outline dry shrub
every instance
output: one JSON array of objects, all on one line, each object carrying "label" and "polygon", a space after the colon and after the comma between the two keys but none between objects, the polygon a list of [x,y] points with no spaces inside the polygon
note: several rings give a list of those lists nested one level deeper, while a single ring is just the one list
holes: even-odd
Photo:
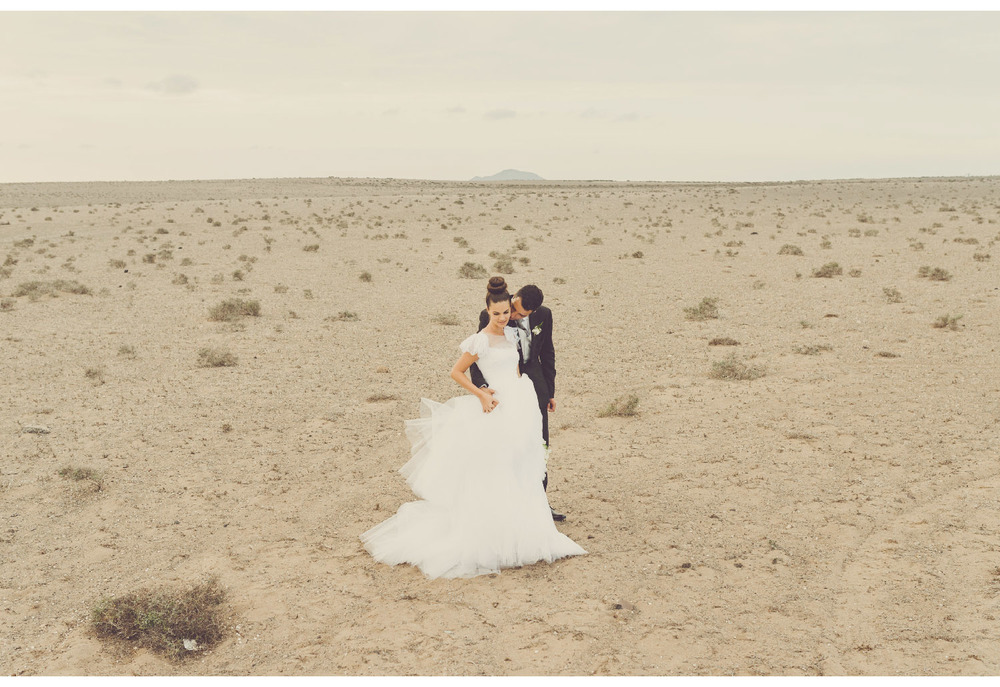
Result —
[{"label": "dry shrub", "polygon": [[637,395],[633,394],[617,398],[600,411],[597,416],[602,418],[609,417],[630,417],[638,415],[638,409],[639,399]]},{"label": "dry shrub", "polygon": [[91,468],[85,468],[69,466],[65,466],[59,470],[58,474],[62,477],[76,482],[89,481],[94,485],[97,491],[101,490],[103,486],[103,478],[99,472]]},{"label": "dry shrub", "polygon": [[778,255],[794,255],[799,256],[804,255],[802,249],[798,246],[791,244],[785,244],[778,250]]},{"label": "dry shrub", "polygon": [[813,270],[812,276],[816,278],[831,278],[834,276],[838,276],[843,274],[843,268],[836,262],[825,263],[822,267]]},{"label": "dry shrub", "polygon": [[489,274],[485,268],[480,264],[469,262],[465,262],[459,269],[459,276],[463,278],[476,279],[483,279],[487,278]]},{"label": "dry shrub", "polygon": [[101,385],[105,383],[105,372],[104,368],[99,366],[100,367],[93,367],[85,369],[85,377],[93,382],[97,385]]},{"label": "dry shrub", "polygon": [[886,358],[896,358],[901,356],[893,352],[885,351],[880,351],[875,353],[875,357]]},{"label": "dry shrub", "polygon": [[357,313],[349,311],[341,311],[335,316],[332,315],[324,318],[324,321],[333,322],[355,322],[361,320]]},{"label": "dry shrub", "polygon": [[817,355],[821,352],[828,352],[833,350],[832,346],[825,344],[821,344],[819,345],[797,346],[792,349],[794,353],[805,355]]},{"label": "dry shrub", "polygon": [[222,302],[210,309],[209,314],[209,319],[213,321],[220,321],[231,322],[236,321],[245,316],[252,316],[256,317],[260,316],[261,310],[259,301],[248,301],[240,299],[230,299]]},{"label": "dry shrub", "polygon": [[460,323],[459,319],[455,316],[451,314],[439,314],[432,320],[437,324],[448,326],[458,326]]},{"label": "dry shrub", "polygon": [[224,621],[220,610],[225,598],[225,592],[213,578],[183,591],[155,590],[141,590],[118,597],[102,599],[91,611],[91,624],[98,637],[132,642],[177,661],[194,654],[196,650],[211,647],[224,637]]},{"label": "dry shrub", "polygon": [[223,367],[234,366],[238,363],[236,356],[226,349],[210,348],[205,348],[199,349],[198,356],[198,363],[199,367]]},{"label": "dry shrub", "polygon": [[91,289],[74,280],[56,280],[54,281],[33,281],[21,283],[11,295],[15,297],[29,296],[30,300],[35,300],[43,295],[55,295],[59,292],[87,295],[93,294]]},{"label": "dry shrub", "polygon": [[897,289],[893,287],[883,287],[883,293],[886,298],[888,303],[901,303],[903,299],[901,292]]},{"label": "dry shrub", "polygon": [[743,362],[736,359],[735,354],[730,354],[728,357],[721,361],[714,362],[709,373],[709,378],[724,380],[737,380],[742,381],[758,379],[766,374],[766,369],[761,366],[750,366]]},{"label": "dry shrub", "polygon": [[13,310],[15,303],[14,299],[10,298],[4,298],[0,300],[0,311],[8,311]]},{"label": "dry shrub", "polygon": [[514,267],[512,259],[506,255],[502,255],[493,265],[493,271],[500,274],[508,275],[514,273]]},{"label": "dry shrub", "polygon": [[958,322],[964,315],[952,316],[949,314],[945,314],[938,318],[932,325],[934,328],[947,329],[954,331],[958,331]]},{"label": "dry shrub", "polygon": [[718,338],[714,338],[708,342],[708,346],[732,346],[739,345],[739,342],[729,337],[720,337]]},{"label": "dry shrub", "polygon": [[391,401],[398,400],[398,396],[391,394],[380,393],[376,393],[369,396],[366,400],[371,403],[380,402]]},{"label": "dry shrub", "polygon": [[719,317],[717,306],[718,298],[705,297],[697,306],[684,308],[685,313],[688,320],[702,321],[708,319],[715,319]]},{"label": "dry shrub", "polygon": [[918,271],[918,277],[923,278],[927,278],[933,281],[950,281],[952,277],[951,273],[944,269],[939,267],[932,268],[928,266],[921,266]]}]

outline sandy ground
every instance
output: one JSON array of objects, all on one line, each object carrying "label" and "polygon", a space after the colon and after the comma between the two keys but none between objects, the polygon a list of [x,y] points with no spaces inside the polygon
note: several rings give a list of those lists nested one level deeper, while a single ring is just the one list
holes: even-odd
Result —
[{"label": "sandy ground", "polygon": [[[245,674],[750,675],[997,674],[1000,670],[1000,476],[998,450],[1000,178],[969,178],[764,184],[466,183],[334,179],[0,185],[0,342],[0,672],[11,675]],[[417,413],[421,395],[442,401],[461,392],[447,375],[478,315],[486,282],[458,276],[465,261],[493,268],[492,252],[512,257],[511,285],[539,284],[554,315],[558,409],[552,417],[551,503],[569,517],[559,528],[590,551],[589,555],[467,580],[427,580],[413,567],[376,564],[357,537],[413,497],[397,471],[410,455],[402,423]],[[122,652],[92,636],[88,615],[99,599],[150,586],[187,586],[212,575],[227,588],[232,619],[226,641],[177,665],[144,650]],[[259,300],[262,313],[235,325],[209,321],[209,308],[232,297]],[[754,382],[711,379],[711,365],[730,354],[767,372]],[[93,293],[11,297],[22,282],[77,280]],[[225,347],[239,359],[235,367],[200,368],[198,350]],[[597,417],[610,400],[631,394],[640,400],[636,417]],[[64,466],[88,467],[103,474],[103,488],[58,476]],[[684,309],[717,297],[719,318],[689,321]],[[844,268],[841,276],[814,279],[812,271],[832,261]],[[918,277],[921,266],[948,270],[948,282]],[[962,316],[955,330],[931,326],[945,314]],[[708,346],[714,337],[732,337],[739,346]],[[804,255],[778,255],[785,243],[800,247]]]}]

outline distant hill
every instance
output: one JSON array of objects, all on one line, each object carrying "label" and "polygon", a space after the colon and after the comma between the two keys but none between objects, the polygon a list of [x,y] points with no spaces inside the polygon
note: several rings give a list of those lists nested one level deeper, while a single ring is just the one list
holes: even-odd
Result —
[{"label": "distant hill", "polygon": [[517,181],[540,180],[545,180],[538,175],[530,172],[526,172],[513,169],[507,169],[493,175],[485,177],[475,177],[470,181]]}]

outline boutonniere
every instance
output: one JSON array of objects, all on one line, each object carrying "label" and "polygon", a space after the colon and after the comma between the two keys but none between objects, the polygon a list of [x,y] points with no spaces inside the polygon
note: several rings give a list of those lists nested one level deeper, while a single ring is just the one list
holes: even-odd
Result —
[{"label": "boutonniere", "polygon": [[532,332],[534,335],[538,335],[542,332],[542,327],[541,322],[533,327]]}]

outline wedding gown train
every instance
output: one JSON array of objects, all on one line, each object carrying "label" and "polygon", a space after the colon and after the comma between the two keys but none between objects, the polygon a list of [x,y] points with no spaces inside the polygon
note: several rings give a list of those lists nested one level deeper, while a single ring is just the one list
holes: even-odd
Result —
[{"label": "wedding gown train", "polygon": [[460,350],[478,355],[477,363],[500,404],[490,413],[484,413],[477,397],[465,395],[440,403],[424,398],[420,407],[420,418],[406,421],[406,434],[411,444],[411,459],[399,470],[420,500],[403,504],[395,515],[361,535],[362,542],[375,559],[388,564],[409,563],[419,567],[429,578],[469,577],[497,572],[502,568],[521,566],[587,552],[556,529],[542,484],[545,468],[545,450],[541,436],[541,416],[531,379],[517,375],[518,354],[509,328],[502,337],[480,332],[462,342]]}]

